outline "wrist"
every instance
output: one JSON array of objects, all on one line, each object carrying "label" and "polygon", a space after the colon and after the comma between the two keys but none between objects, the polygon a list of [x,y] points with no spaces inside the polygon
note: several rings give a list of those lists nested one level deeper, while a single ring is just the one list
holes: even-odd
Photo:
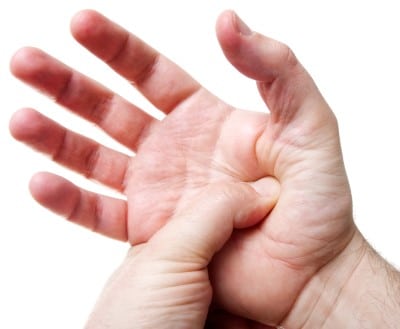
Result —
[{"label": "wrist", "polygon": [[298,298],[291,311],[282,324],[284,329],[305,328],[376,328],[380,327],[395,328],[400,321],[400,275],[394,268],[378,255],[357,231],[349,244],[344,251],[314,275]]}]

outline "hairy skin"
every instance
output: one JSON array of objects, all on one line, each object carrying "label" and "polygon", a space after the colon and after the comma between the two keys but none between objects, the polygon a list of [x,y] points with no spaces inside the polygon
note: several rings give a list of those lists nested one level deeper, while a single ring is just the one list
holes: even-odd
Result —
[{"label": "hairy skin", "polygon": [[342,252],[351,241],[356,231],[352,218],[351,195],[343,163],[336,119],[311,78],[288,47],[250,30],[231,12],[223,13],[217,22],[217,36],[226,57],[244,75],[257,81],[258,89],[270,112],[260,113],[239,110],[215,97],[173,63],[137,38],[96,12],[84,10],[72,20],[72,33],[79,42],[128,80],[166,115],[162,121],[158,121],[109,90],[36,49],[22,49],[12,58],[11,69],[17,77],[53,98],[60,104],[97,125],[118,141],[137,153],[132,158],[70,131],[33,110],[27,109],[18,112],[11,121],[10,128],[14,137],[51,156],[55,161],[121,192],[126,196],[126,202],[84,191],[60,177],[45,173],[38,174],[31,182],[31,190],[35,199],[47,208],[95,231],[120,240],[127,240],[134,245],[148,240],[177,211],[205,186],[220,182],[247,182],[266,195],[276,188],[276,180],[280,185],[279,200],[267,219],[256,227],[235,233],[213,261],[211,272],[215,303],[228,312],[266,324],[277,325],[287,316],[296,300],[313,276]]}]

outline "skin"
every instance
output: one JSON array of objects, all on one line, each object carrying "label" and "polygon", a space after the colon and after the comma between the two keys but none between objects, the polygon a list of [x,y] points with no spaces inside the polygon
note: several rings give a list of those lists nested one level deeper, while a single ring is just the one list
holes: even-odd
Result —
[{"label": "skin", "polygon": [[[26,48],[16,53],[11,62],[11,70],[16,77],[51,97],[58,103],[97,125],[116,140],[136,153],[133,157],[112,150],[67,129],[31,109],[24,109],[16,113],[10,122],[10,130],[15,138],[52,157],[54,161],[119,191],[126,196],[126,201],[114,199],[83,190],[62,178],[48,173],[41,173],[33,177],[30,186],[33,197],[44,206],[68,219],[105,235],[137,245],[146,241],[208,184],[247,182],[266,196],[280,183],[280,198],[267,219],[255,227],[236,232],[213,260],[210,273],[214,288],[214,298],[216,306],[231,314],[224,320],[239,323],[241,318],[251,319],[265,325],[276,325],[288,318],[297,301],[308,292],[309,282],[350,249],[350,254],[357,260],[361,238],[353,223],[350,190],[343,163],[336,119],[311,78],[288,47],[251,30],[232,12],[224,12],[217,21],[217,36],[224,54],[234,67],[246,76],[257,81],[257,87],[270,112],[260,113],[240,110],[218,99],[165,57],[119,26],[94,11],[83,11],[73,18],[71,28],[73,36],[85,47],[125,78],[167,116],[161,122],[151,117],[113,92],[66,66],[38,49]],[[238,328],[246,328],[244,324],[238,324]]]},{"label": "skin", "polygon": [[205,188],[187,204],[187,208],[177,213],[147,242],[133,247],[122,264],[107,283],[87,323],[85,328],[103,329],[110,328],[126,329],[165,328],[180,328],[203,329],[205,324],[212,297],[212,288],[208,273],[208,266],[213,256],[229,238],[233,230],[250,227],[262,220],[274,204],[276,200],[260,196],[256,191],[244,183],[221,183],[211,185]]}]

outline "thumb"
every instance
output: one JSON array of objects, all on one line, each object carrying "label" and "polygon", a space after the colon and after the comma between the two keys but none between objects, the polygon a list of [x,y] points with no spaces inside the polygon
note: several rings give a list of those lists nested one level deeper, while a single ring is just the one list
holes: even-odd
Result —
[{"label": "thumb", "polygon": [[225,55],[235,68],[248,77],[257,81],[260,93],[271,112],[273,121],[287,124],[300,116],[303,122],[305,116],[319,120],[327,117],[331,112],[318,90],[311,77],[299,62],[289,47],[277,41],[252,31],[233,11],[226,11],[218,18],[216,29],[218,39]]},{"label": "thumb", "polygon": [[206,188],[189,204],[172,218],[165,227],[155,234],[149,242],[154,248],[155,254],[159,257],[177,262],[187,262],[198,265],[202,268],[207,266],[216,252],[222,247],[232,234],[233,229],[250,227],[264,219],[274,206],[277,200],[280,187],[278,182],[272,178],[265,178],[263,184],[263,197],[259,194],[247,183],[228,183],[211,185]]}]

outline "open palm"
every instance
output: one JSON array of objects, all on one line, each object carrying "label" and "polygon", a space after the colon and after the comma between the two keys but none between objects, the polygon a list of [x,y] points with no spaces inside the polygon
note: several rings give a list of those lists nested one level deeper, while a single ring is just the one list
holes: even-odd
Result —
[{"label": "open palm", "polygon": [[247,29],[232,12],[223,13],[218,21],[217,32],[222,48],[229,61],[245,75],[257,81],[261,94],[272,114],[243,111],[226,104],[202,87],[182,70],[139,39],[99,14],[86,10],[73,19],[72,30],[76,39],[134,85],[158,108],[167,115],[160,122],[106,88],[71,69],[37,49],[23,49],[14,56],[11,67],[17,77],[54,98],[60,104],[96,124],[118,141],[136,153],[134,157],[130,157],[68,130],[33,110],[27,109],[17,112],[10,123],[11,131],[16,138],[49,155],[56,161],[92,179],[96,180],[125,194],[127,201],[99,195],[79,188],[60,177],[45,173],[36,175],[31,182],[32,195],[44,206],[76,222],[108,236],[137,244],[147,240],[183,205],[203,187],[211,183],[230,180],[249,182],[261,193],[270,193],[280,182],[280,197],[274,209],[263,223],[254,228],[236,232],[214,260],[211,271],[216,300],[227,311],[268,324],[278,324],[288,312],[309,279],[346,247],[354,232],[351,211],[351,198],[341,154],[335,118],[309,76],[286,46]]}]

